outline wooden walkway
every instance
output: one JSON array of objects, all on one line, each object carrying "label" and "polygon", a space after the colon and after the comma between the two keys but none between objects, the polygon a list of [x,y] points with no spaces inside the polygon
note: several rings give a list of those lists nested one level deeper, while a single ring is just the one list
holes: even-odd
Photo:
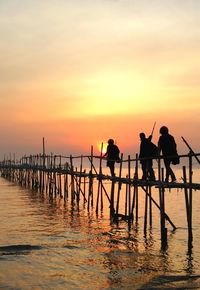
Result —
[{"label": "wooden walkway", "polygon": [[[193,183],[193,163],[194,159],[198,159],[199,154],[190,153],[186,155],[181,155],[180,159],[187,159],[188,168],[182,166],[182,182],[164,182],[164,170],[161,166],[162,156],[157,159],[157,165],[158,177],[156,181],[138,179],[139,161],[137,154],[133,160],[129,155],[127,160],[123,160],[123,154],[121,154],[121,161],[118,166],[119,170],[118,175],[114,177],[103,174],[103,168],[102,164],[104,159],[98,156],[93,156],[93,148],[91,148],[91,154],[86,156],[76,156],[46,155],[45,153],[37,155],[23,156],[18,162],[10,157],[0,162],[0,172],[1,176],[19,185],[55,198],[64,198],[65,202],[69,201],[73,205],[82,203],[86,206],[88,211],[95,208],[96,214],[103,210],[104,204],[104,198],[106,198],[109,205],[110,215],[112,222],[118,223],[122,220],[126,220],[130,228],[133,222],[138,222],[138,188],[145,192],[144,235],[146,234],[148,221],[152,227],[152,204],[157,207],[160,213],[160,221],[161,243],[162,247],[167,246],[167,235],[166,220],[171,226],[173,231],[177,229],[165,211],[165,190],[173,188],[184,190],[188,231],[188,244],[192,247],[192,196],[193,190],[200,190],[200,183]],[[158,189],[159,197],[159,204],[152,196],[152,188]],[[120,198],[122,194],[122,186],[125,187],[125,201]],[[119,209],[122,202],[123,202],[124,213],[120,213]],[[94,180],[97,184],[95,197],[94,201]],[[105,185],[108,181],[110,185],[110,189]],[[125,167],[126,176],[122,175]],[[84,169],[86,162],[88,170]]]}]

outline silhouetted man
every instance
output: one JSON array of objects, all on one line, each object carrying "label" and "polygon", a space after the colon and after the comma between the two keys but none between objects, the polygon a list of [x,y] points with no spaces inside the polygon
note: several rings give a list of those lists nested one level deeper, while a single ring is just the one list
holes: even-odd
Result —
[{"label": "silhouetted man", "polygon": [[177,150],[175,140],[173,136],[169,134],[168,129],[166,126],[162,126],[160,129],[160,133],[161,135],[158,142],[159,150],[160,152],[161,150],[164,158],[164,162],[166,170],[166,176],[165,181],[167,182],[169,181],[169,177],[171,176],[171,180],[173,183],[176,179],[175,175],[173,171],[170,166],[173,161],[173,156],[177,155]]},{"label": "silhouetted man", "polygon": [[[153,156],[154,154],[152,148],[154,145],[156,149],[156,145],[151,142],[152,136],[151,134],[147,139],[144,133],[140,133],[140,138],[141,142],[140,145],[140,149],[139,158],[143,158],[140,161],[142,169],[143,174],[142,177],[143,180],[149,179],[153,181],[155,180],[155,176],[153,168],[153,161],[151,158],[155,156]],[[150,159],[147,158],[151,157],[150,158]]]},{"label": "silhouetted man", "polygon": [[111,175],[114,176],[115,176],[114,170],[115,166],[115,162],[120,160],[119,155],[120,151],[117,145],[114,144],[114,140],[113,139],[109,139],[108,142],[107,150],[103,157],[107,157],[107,165],[110,169]]}]

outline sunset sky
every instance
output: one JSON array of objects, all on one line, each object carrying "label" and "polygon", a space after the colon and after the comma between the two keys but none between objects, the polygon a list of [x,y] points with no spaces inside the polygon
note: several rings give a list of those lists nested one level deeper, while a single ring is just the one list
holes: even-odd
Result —
[{"label": "sunset sky", "polygon": [[0,160],[5,154],[14,153],[18,155],[36,153],[42,151],[42,137],[45,137],[47,152],[71,154],[89,153],[92,144],[97,154],[100,142],[106,142],[108,138],[113,138],[124,154],[134,155],[139,149],[139,132],[144,132],[149,135],[156,120],[156,125],[153,138],[154,143],[158,142],[160,126],[165,125],[169,127],[170,132],[176,139],[180,153],[189,153],[181,139],[183,135],[195,151],[200,152],[200,113],[200,0],[72,0],[0,0],[0,6],[0,131],[1,135],[0,150]]}]

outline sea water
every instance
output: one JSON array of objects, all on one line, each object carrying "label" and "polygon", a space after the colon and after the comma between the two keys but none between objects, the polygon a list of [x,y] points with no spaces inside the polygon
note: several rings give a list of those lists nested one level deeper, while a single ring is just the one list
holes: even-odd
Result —
[{"label": "sea water", "polygon": [[[168,244],[165,250],[161,250],[160,233],[160,217],[158,209],[153,206],[153,224],[151,229],[148,225],[146,236],[143,231],[144,219],[144,192],[139,192],[139,220],[137,225],[134,221],[130,230],[126,221],[121,221],[118,225],[110,223],[109,210],[105,205],[104,210],[97,215],[94,208],[87,212],[87,206],[72,207],[70,201],[65,202],[61,198],[51,199],[46,195],[42,195],[20,187],[0,177],[0,289],[151,289],[155,289],[159,284],[159,289],[163,288],[170,283],[169,289],[179,287],[185,280],[187,284],[184,289],[193,288],[197,289],[200,284],[195,284],[200,273],[200,191],[193,191],[193,248],[188,248],[188,236],[185,205],[184,191],[175,189],[165,191],[166,207],[166,212],[177,228],[176,232],[172,231],[171,225],[167,223],[168,233]],[[152,196],[159,202],[157,190]],[[195,174],[197,182],[199,178],[198,169]],[[124,206],[122,202],[120,209]],[[157,284],[152,283],[157,280]]]}]

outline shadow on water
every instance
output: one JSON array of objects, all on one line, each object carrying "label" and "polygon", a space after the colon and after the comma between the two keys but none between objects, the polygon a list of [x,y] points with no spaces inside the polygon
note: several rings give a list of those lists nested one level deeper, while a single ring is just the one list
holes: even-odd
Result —
[{"label": "shadow on water", "polygon": [[152,279],[151,281],[144,285],[140,288],[138,288],[142,290],[153,289],[169,289],[167,290],[174,289],[179,289],[183,290],[194,289],[199,289],[200,287],[200,275],[161,275],[157,277]]},{"label": "shadow on water", "polygon": [[26,244],[27,245],[18,245],[2,246],[0,248],[0,256],[3,255],[23,255],[28,254],[32,251],[36,250],[40,250],[44,247],[39,246]]}]

